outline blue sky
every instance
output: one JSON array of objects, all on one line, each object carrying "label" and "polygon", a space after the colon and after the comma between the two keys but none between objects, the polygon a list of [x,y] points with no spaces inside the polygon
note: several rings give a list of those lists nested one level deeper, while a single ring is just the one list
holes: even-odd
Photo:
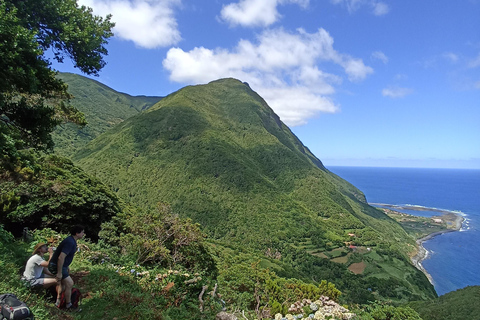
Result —
[{"label": "blue sky", "polygon": [[[79,4],[92,7],[95,14],[104,16],[111,12],[116,23],[115,36],[108,45],[107,65],[96,79],[118,91],[134,95],[166,95],[186,85],[207,83],[218,78],[233,77],[249,83],[267,102],[300,139],[325,165],[466,168],[480,168],[480,0],[254,0],[78,0]],[[53,66],[61,71],[76,71],[67,63]]]}]

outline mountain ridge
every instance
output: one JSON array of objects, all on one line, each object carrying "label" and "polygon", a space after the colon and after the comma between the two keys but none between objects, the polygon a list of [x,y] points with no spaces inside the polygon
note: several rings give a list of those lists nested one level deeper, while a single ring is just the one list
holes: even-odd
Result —
[{"label": "mountain ridge", "polygon": [[[246,84],[236,79],[220,79],[204,85],[189,86],[169,95],[147,110],[128,118],[102,133],[73,156],[73,161],[111,187],[120,198],[145,210],[153,210],[160,201],[170,203],[173,211],[200,224],[214,245],[260,257],[262,265],[269,266],[285,276],[334,281],[349,295],[355,292],[366,297],[369,287],[389,297],[404,301],[435,296],[433,288],[423,274],[411,265],[407,255],[414,250],[415,242],[398,224],[380,211],[368,205],[362,192],[329,171],[322,164],[281,121],[265,101]],[[361,276],[349,275],[348,265],[362,262],[367,267]],[[347,248],[348,242],[360,247],[363,253],[356,254]],[[264,252],[277,252],[281,260],[272,259]],[[334,263],[337,252],[345,256],[342,263]],[[370,253],[366,247],[374,247]]]},{"label": "mountain ridge", "polygon": [[132,96],[128,94],[118,92],[96,80],[72,73],[60,73],[56,76],[68,84],[68,91],[73,97],[71,104],[80,111],[84,113],[88,124],[83,128],[71,123],[67,123],[60,126],[54,131],[52,135],[55,145],[55,153],[69,157],[79,148],[83,146],[108,129],[130,117],[151,107],[163,97],[155,96]]}]

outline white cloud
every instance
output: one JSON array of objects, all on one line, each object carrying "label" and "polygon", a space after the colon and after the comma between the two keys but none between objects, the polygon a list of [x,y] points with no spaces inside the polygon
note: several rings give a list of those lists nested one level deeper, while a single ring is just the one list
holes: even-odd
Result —
[{"label": "white cloud", "polygon": [[290,3],[295,3],[303,7],[308,6],[310,0],[241,0],[237,3],[233,3],[223,6],[221,13],[221,18],[234,26],[236,25],[249,26],[268,26],[279,20],[281,16],[277,10],[278,5]]},{"label": "white cloud", "polygon": [[395,87],[390,87],[382,90],[382,95],[387,97],[396,98],[401,98],[414,92],[413,91],[413,90],[409,88]]},{"label": "white cloud", "polygon": [[131,1],[127,0],[78,0],[79,4],[91,7],[96,15],[105,16],[112,13],[112,21],[116,23],[114,30],[115,36],[125,40],[133,41],[138,47],[151,48],[170,46],[178,43],[181,39],[181,37],[174,14],[173,8],[180,4],[180,0],[135,0]]},{"label": "white cloud", "polygon": [[354,81],[362,80],[374,70],[365,65],[362,60],[336,51],[333,47],[333,39],[324,29],[320,29],[315,33],[308,33],[301,29],[294,33],[289,33],[281,29],[265,31],[259,35],[256,42],[241,40],[233,50],[218,48],[213,50],[202,47],[198,47],[186,52],[179,48],[171,48],[163,62],[164,68],[170,72],[170,79],[175,82],[188,83],[205,83],[219,78],[232,77],[248,82],[269,104],[282,119],[286,123],[292,126],[304,124],[310,118],[321,112],[334,112],[339,109],[328,96],[335,92],[334,85],[341,83],[342,77],[322,71],[319,67],[319,63],[331,63],[342,67],[349,80]]},{"label": "white cloud", "polygon": [[471,68],[475,68],[480,67],[480,53],[476,58],[472,59],[468,65]]},{"label": "white cloud", "polygon": [[390,10],[389,6],[386,4],[382,2],[374,2],[372,3],[373,7],[373,11],[374,15],[379,16],[381,16],[387,14]]},{"label": "white cloud", "polygon": [[346,7],[349,13],[353,13],[358,10],[363,6],[370,6],[372,9],[372,13],[377,16],[381,16],[386,14],[390,11],[390,7],[385,3],[380,1],[374,0],[330,0],[334,4],[338,4],[342,5]]},{"label": "white cloud", "polygon": [[407,80],[408,78],[409,77],[405,74],[397,74],[394,76],[394,80],[399,81]]},{"label": "white cloud", "polygon": [[454,63],[456,63],[459,59],[458,55],[450,52],[446,52],[441,56],[446,59]]},{"label": "white cloud", "polygon": [[380,51],[377,51],[372,53],[372,58],[375,59],[379,60],[385,64],[387,64],[389,59],[388,58],[384,53]]},{"label": "white cloud", "polygon": [[340,63],[344,68],[346,73],[348,74],[349,80],[353,81],[357,81],[364,80],[368,74],[369,74],[373,73],[373,69],[371,67],[365,66],[362,60],[360,59],[356,59],[350,58]]}]

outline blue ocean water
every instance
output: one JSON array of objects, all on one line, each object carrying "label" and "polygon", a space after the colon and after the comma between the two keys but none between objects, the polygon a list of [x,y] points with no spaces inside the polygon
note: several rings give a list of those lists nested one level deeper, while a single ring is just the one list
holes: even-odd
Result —
[{"label": "blue ocean water", "polygon": [[[412,205],[453,211],[457,212],[465,217],[461,231],[442,234],[424,242],[424,246],[429,252],[427,259],[422,262],[423,266],[432,277],[434,286],[439,295],[471,285],[480,285],[480,170],[452,169],[389,168],[355,167],[328,167],[328,169],[354,185],[365,194],[369,203],[380,203],[396,205]],[[409,213],[417,215],[426,215],[439,214],[426,211],[410,211]]]}]

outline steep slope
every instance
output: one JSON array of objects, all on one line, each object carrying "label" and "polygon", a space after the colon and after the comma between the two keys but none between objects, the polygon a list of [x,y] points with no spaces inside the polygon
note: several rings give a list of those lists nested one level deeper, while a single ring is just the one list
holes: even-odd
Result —
[{"label": "steep slope", "polygon": [[418,301],[408,304],[408,306],[416,310],[424,320],[451,320],[480,319],[480,306],[477,301],[480,301],[480,286],[469,286],[443,295],[432,301]]},{"label": "steep slope", "polygon": [[[400,298],[412,294],[421,298],[435,295],[424,276],[411,266],[405,255],[414,242],[399,225],[378,210],[367,205],[361,192],[345,181],[326,170],[322,164],[292,133],[260,97],[245,84],[233,79],[222,79],[205,85],[188,87],[168,96],[146,111],[128,119],[101,135],[74,155],[73,159],[86,170],[111,186],[119,196],[146,209],[155,207],[160,200],[170,203],[176,212],[201,224],[209,236],[225,246],[249,248],[258,252],[277,252],[281,255],[293,248],[317,257],[336,248],[344,248],[346,243],[353,243],[349,233],[356,233],[355,244],[378,248],[375,257],[365,257],[371,267],[366,269],[365,276],[375,276],[374,270],[384,278],[394,278],[400,291],[395,293]],[[390,252],[396,257],[393,269],[386,268]]]},{"label": "steep slope", "polygon": [[117,92],[110,88],[96,81],[83,76],[69,73],[61,73],[57,76],[64,81],[68,86],[68,92],[74,96],[70,103],[85,114],[88,125],[82,128],[72,124],[66,124],[59,126],[53,134],[53,138],[55,143],[55,153],[65,156],[70,156],[77,150],[85,145],[99,135],[115,125],[132,116],[150,107],[160,100],[163,97],[133,96]]}]

